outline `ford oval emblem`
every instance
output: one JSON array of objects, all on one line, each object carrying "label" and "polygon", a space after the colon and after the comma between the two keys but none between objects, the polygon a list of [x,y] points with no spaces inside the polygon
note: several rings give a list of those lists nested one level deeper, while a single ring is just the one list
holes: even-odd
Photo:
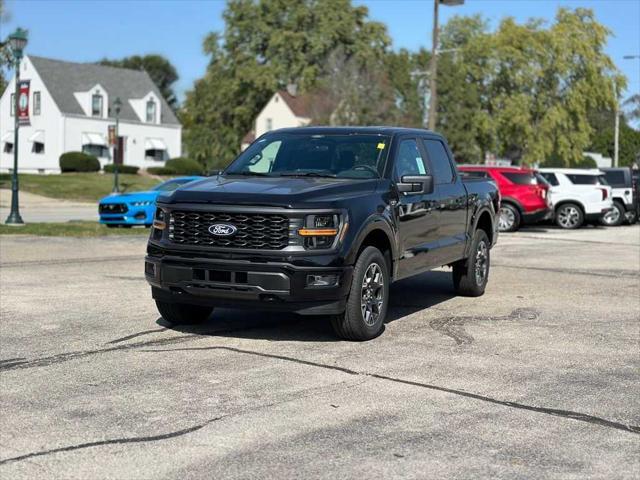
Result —
[{"label": "ford oval emblem", "polygon": [[233,235],[237,232],[237,228],[233,225],[229,224],[214,224],[209,226],[208,230],[212,235],[219,236],[229,236]]}]

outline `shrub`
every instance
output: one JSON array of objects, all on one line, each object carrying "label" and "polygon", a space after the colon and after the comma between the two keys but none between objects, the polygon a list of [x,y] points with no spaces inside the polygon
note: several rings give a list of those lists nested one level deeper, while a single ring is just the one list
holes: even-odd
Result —
[{"label": "shrub", "polygon": [[[130,165],[118,165],[118,171],[119,173],[130,174],[137,174],[139,169],[139,167]],[[113,173],[115,169],[115,168],[114,164],[107,164],[109,165],[105,165],[104,170],[105,173]]]},{"label": "shrub", "polygon": [[168,160],[165,165],[165,168],[172,169],[178,174],[187,175],[200,175],[203,171],[203,167],[200,163],[195,160],[187,158],[182,157],[178,157]]},{"label": "shrub", "polygon": [[98,172],[100,169],[100,165],[99,161],[95,156],[87,154],[83,152],[66,152],[60,156],[59,161],[60,168],[62,172]]},{"label": "shrub", "polygon": [[176,175],[177,173],[176,169],[165,167],[150,167],[146,169],[148,173],[154,175]]}]

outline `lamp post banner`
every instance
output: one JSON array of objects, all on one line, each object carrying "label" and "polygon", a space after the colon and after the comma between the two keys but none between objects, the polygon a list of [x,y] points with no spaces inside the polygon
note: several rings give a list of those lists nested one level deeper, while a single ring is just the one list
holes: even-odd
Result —
[{"label": "lamp post banner", "polygon": [[21,80],[18,84],[18,105],[17,114],[18,124],[21,126],[30,126],[29,111],[29,102],[30,80]]}]

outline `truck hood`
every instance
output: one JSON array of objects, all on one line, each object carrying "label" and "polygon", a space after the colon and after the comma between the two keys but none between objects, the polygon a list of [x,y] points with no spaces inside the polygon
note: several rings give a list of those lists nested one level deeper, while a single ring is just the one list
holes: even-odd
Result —
[{"label": "truck hood", "polygon": [[171,204],[178,203],[200,203],[286,207],[291,208],[311,208],[320,204],[327,206],[345,202],[350,198],[366,195],[374,192],[379,179],[365,179],[361,180],[308,177],[253,177],[217,176],[197,182],[192,183],[175,191],[168,195],[164,194],[158,198],[158,202]]}]

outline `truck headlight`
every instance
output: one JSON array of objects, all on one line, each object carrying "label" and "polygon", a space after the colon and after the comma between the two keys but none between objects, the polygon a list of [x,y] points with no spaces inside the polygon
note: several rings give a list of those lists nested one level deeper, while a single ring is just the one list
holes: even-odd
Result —
[{"label": "truck headlight", "polygon": [[347,225],[341,221],[341,216],[337,214],[314,214],[309,215],[305,218],[304,227],[298,230],[298,234],[303,238],[303,244],[306,249],[324,249],[331,248],[335,242],[336,236],[340,233],[341,229],[345,231]]},{"label": "truck headlight", "polygon": [[154,217],[153,225],[154,229],[159,230],[164,230],[166,227],[166,221],[165,219],[166,215],[165,211],[161,208],[156,208],[156,211]]}]

